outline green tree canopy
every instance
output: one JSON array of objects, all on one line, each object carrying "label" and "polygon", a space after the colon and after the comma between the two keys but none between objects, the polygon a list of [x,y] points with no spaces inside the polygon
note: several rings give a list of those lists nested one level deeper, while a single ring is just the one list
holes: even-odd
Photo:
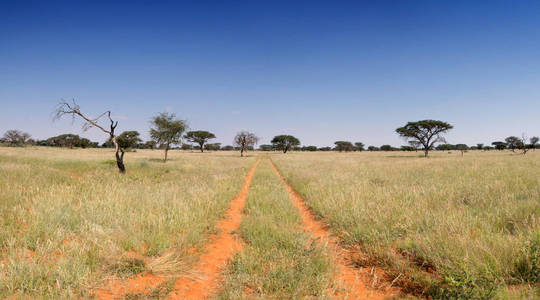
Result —
[{"label": "green tree canopy", "polygon": [[139,137],[140,136],[139,132],[135,131],[124,131],[117,137],[117,141],[121,147],[125,149],[130,148],[134,148],[136,147],[138,143],[142,141]]},{"label": "green tree canopy", "polygon": [[539,137],[535,136],[534,136],[530,138],[530,144],[531,148],[535,149],[536,148],[539,141],[540,141]]},{"label": "green tree canopy", "polygon": [[381,151],[392,151],[396,149],[390,145],[386,144],[387,145],[382,145],[380,148]]},{"label": "green tree canopy", "polygon": [[305,146],[300,149],[303,151],[316,151],[318,150],[316,146],[310,145],[312,146]]},{"label": "green tree canopy", "polygon": [[454,127],[448,123],[437,120],[420,120],[422,121],[409,122],[404,126],[396,129],[396,132],[402,137],[408,140],[418,141],[420,144],[424,146],[425,157],[428,157],[428,153],[433,147],[435,143],[440,142],[444,142],[442,135]]},{"label": "green tree canopy", "polygon": [[176,115],[173,113],[164,112],[152,118],[151,122],[150,136],[155,142],[161,146],[164,146],[165,154],[164,161],[168,160],[167,159],[168,150],[170,149],[170,145],[179,144],[181,140],[183,132],[187,129],[187,122],[183,120],[176,119]]},{"label": "green tree canopy", "polygon": [[271,142],[275,149],[282,150],[284,154],[285,153],[293,147],[301,145],[299,139],[293,136],[289,135],[279,135],[274,137],[271,141]]},{"label": "green tree canopy", "polygon": [[205,144],[204,148],[206,149],[204,150],[217,151],[221,149],[221,143],[207,143],[208,144]]},{"label": "green tree canopy", "polygon": [[202,153],[204,150],[204,144],[208,142],[208,140],[216,138],[216,137],[213,133],[206,131],[190,131],[186,133],[185,137],[188,141],[199,144],[200,150]]},{"label": "green tree canopy", "polygon": [[507,148],[507,144],[505,142],[499,141],[494,141],[496,142],[492,142],[492,144],[495,148],[495,149],[499,150],[503,150]]},{"label": "green tree canopy", "polygon": [[505,140],[506,143],[508,148],[509,148],[514,152],[516,148],[519,148],[520,146],[521,141],[518,137],[514,136],[509,136],[511,137],[507,137]]},{"label": "green tree canopy", "polygon": [[341,152],[345,151],[346,152],[353,151],[355,148],[351,142],[347,141],[337,141],[333,143],[335,144],[335,150]]}]

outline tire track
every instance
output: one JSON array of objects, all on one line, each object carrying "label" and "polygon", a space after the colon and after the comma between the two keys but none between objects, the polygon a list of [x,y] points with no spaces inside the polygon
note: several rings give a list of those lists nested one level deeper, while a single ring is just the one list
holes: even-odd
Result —
[{"label": "tire track", "polygon": [[371,277],[367,270],[351,266],[347,251],[339,246],[339,241],[336,237],[332,236],[323,223],[316,220],[301,195],[297,193],[282,175],[271,160],[270,161],[272,168],[285,186],[289,194],[291,200],[297,208],[303,221],[303,229],[313,235],[327,244],[329,249],[335,258],[334,263],[338,272],[336,279],[338,285],[345,287],[347,291],[335,291],[335,298],[340,299],[383,299],[398,296],[401,292],[395,287],[391,287],[390,281],[385,289],[379,289],[368,287],[367,283],[371,281]]},{"label": "tire track", "polygon": [[[242,244],[236,238],[233,233],[240,225],[242,218],[242,214],[247,198],[248,191],[255,171],[260,161],[260,157],[250,170],[239,193],[231,201],[230,207],[223,218],[217,225],[218,233],[211,236],[207,239],[209,241],[208,245],[204,247],[203,253],[191,271],[189,276],[182,277],[176,281],[173,291],[168,295],[167,299],[205,299],[215,287],[221,270],[232,256],[236,252],[242,249]],[[119,299],[130,294],[147,294],[153,289],[166,282],[167,277],[159,276],[149,273],[145,273],[123,281],[115,280],[108,283],[106,288],[100,289],[95,292],[95,296],[101,300]]]},{"label": "tire track", "polygon": [[237,197],[232,200],[231,207],[224,218],[217,226],[221,233],[211,238],[211,243],[205,247],[205,253],[201,255],[193,270],[197,277],[182,277],[176,281],[173,291],[168,295],[167,299],[206,299],[215,288],[219,280],[220,273],[234,253],[242,249],[242,243],[233,235],[233,231],[238,229],[243,217],[242,212],[246,203],[248,191],[255,171],[260,160],[259,158],[246,177],[244,185]]}]

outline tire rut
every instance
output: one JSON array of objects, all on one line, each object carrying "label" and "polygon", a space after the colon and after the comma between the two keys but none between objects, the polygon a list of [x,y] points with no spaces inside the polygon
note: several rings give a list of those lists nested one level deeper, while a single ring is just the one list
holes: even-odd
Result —
[{"label": "tire rut", "polygon": [[[243,217],[242,214],[246,201],[252,178],[260,161],[260,157],[255,163],[246,176],[241,190],[231,201],[230,207],[221,221],[217,224],[218,234],[211,235],[207,240],[208,242],[198,260],[193,267],[189,275],[183,276],[176,280],[173,291],[167,296],[167,299],[206,299],[215,288],[219,279],[220,272],[234,254],[238,251],[242,249],[242,244],[235,236],[233,232],[238,229]],[[146,273],[123,281],[115,280],[108,283],[106,287],[95,292],[95,296],[100,300],[119,299],[131,294],[137,294],[142,295],[150,293],[152,289],[156,288],[167,281],[167,277]]]},{"label": "tire rut", "polygon": [[298,192],[296,192],[279,171],[271,160],[270,161],[272,168],[283,184],[285,185],[291,200],[297,208],[303,221],[303,229],[307,232],[311,233],[315,238],[326,244],[335,258],[334,263],[338,272],[335,279],[338,286],[345,288],[346,291],[339,290],[334,292],[334,297],[338,299],[383,299],[393,297],[400,295],[400,291],[389,282],[387,283],[385,288],[379,288],[369,287],[368,283],[372,280],[368,268],[358,268],[350,265],[351,260],[346,250],[339,245],[339,240],[328,231],[324,223],[317,221],[302,197]]}]

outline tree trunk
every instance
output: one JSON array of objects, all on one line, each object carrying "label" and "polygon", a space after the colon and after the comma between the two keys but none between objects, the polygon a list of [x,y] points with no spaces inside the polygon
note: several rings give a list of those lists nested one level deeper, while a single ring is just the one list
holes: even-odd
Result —
[{"label": "tree trunk", "polygon": [[283,153],[286,153],[288,150],[287,146],[286,148],[285,146]]},{"label": "tree trunk", "polygon": [[204,147],[203,149],[204,144],[202,143],[200,145],[199,143],[200,146],[200,150],[202,154]]},{"label": "tree trunk", "polygon": [[167,160],[168,152],[169,148],[169,144],[167,144],[165,149],[165,153],[164,162],[168,161]]},{"label": "tree trunk", "polygon": [[428,156],[428,152],[429,150],[427,148],[424,150],[425,154],[426,159]]},{"label": "tree trunk", "polygon": [[115,146],[115,154],[117,166],[120,172],[121,173],[125,173],[125,166],[123,162],[124,153],[125,153],[118,143],[116,137],[115,137],[112,139]]},{"label": "tree trunk", "polygon": [[241,151],[241,157],[243,157],[244,148],[242,146]]}]

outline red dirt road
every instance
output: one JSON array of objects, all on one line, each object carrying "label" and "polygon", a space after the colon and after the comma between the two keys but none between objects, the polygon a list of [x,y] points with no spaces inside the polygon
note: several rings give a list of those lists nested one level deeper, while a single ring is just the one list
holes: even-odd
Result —
[{"label": "red dirt road", "polygon": [[[210,236],[208,245],[204,247],[203,253],[193,268],[191,274],[195,274],[196,278],[190,277],[181,277],[176,282],[173,291],[168,295],[167,299],[205,299],[214,290],[219,279],[220,272],[227,263],[234,253],[242,249],[242,245],[232,233],[239,228],[242,218],[242,214],[247,198],[248,191],[257,166],[260,160],[257,161],[246,176],[242,189],[231,202],[231,205],[224,218],[217,224],[218,234]],[[99,300],[119,299],[130,294],[148,294],[152,289],[157,287],[165,282],[167,278],[147,273],[122,281],[114,280],[109,282],[105,288],[96,291],[95,295]]]},{"label": "red dirt road", "polygon": [[245,180],[244,186],[236,198],[232,200],[231,207],[224,218],[217,226],[221,233],[211,238],[211,243],[205,249],[204,253],[194,267],[193,272],[198,275],[198,278],[184,277],[177,280],[173,292],[169,293],[168,299],[206,299],[215,288],[219,279],[220,273],[234,253],[242,249],[242,245],[233,234],[233,231],[237,230],[242,220],[242,212],[245,206],[247,196],[251,181],[259,161],[259,159],[252,168]]}]

